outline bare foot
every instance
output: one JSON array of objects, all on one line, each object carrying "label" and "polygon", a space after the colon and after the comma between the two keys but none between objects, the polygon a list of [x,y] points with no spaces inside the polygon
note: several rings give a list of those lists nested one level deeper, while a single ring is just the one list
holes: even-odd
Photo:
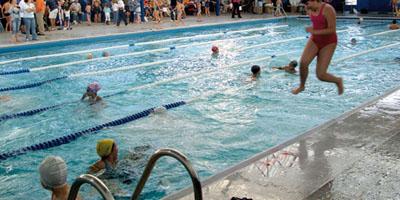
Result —
[{"label": "bare foot", "polygon": [[292,90],[292,94],[295,94],[296,95],[301,92],[304,91],[305,87],[303,87],[299,86],[298,88]]},{"label": "bare foot", "polygon": [[343,80],[341,77],[340,80],[337,84],[338,90],[338,95],[342,95],[344,92]]}]

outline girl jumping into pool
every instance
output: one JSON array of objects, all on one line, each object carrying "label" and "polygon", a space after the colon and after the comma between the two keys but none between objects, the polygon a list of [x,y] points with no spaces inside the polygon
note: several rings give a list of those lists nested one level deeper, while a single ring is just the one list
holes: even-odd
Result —
[{"label": "girl jumping into pool", "polygon": [[306,32],[311,33],[311,37],[308,41],[303,52],[300,62],[300,86],[292,91],[293,94],[298,94],[304,90],[308,74],[308,67],[315,57],[317,57],[317,64],[316,71],[318,79],[322,81],[336,83],[338,90],[338,94],[341,95],[344,91],[342,78],[333,76],[332,74],[327,73],[328,67],[335,51],[337,45],[336,22],[336,14],[334,9],[331,5],[321,2],[321,0],[308,0],[306,3],[307,7],[310,11],[310,18],[312,22],[312,27],[306,27]]}]

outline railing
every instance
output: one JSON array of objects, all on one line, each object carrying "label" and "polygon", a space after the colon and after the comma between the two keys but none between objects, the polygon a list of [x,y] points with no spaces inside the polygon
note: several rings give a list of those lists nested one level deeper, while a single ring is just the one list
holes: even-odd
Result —
[{"label": "railing", "polygon": [[75,200],[77,196],[81,186],[82,185],[86,183],[89,184],[95,188],[101,195],[105,200],[114,200],[114,198],[111,193],[108,189],[106,185],[100,180],[96,177],[92,175],[86,174],[82,174],[84,175],[81,175],[77,178],[76,179],[72,185],[70,191],[68,198],[68,200]]},{"label": "railing", "polygon": [[185,168],[188,172],[191,178],[193,186],[195,200],[202,200],[202,191],[201,184],[200,182],[197,174],[193,168],[189,160],[181,153],[176,150],[172,149],[158,149],[151,157],[135,190],[131,198],[131,200],[138,200],[141,192],[147,180],[151,173],[153,168],[155,165],[157,160],[163,156],[167,156],[172,157],[176,159],[182,164],[183,164]]}]

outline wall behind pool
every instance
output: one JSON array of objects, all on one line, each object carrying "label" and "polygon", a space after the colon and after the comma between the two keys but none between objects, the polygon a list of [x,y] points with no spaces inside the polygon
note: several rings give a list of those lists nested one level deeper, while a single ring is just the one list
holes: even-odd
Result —
[{"label": "wall behind pool", "polygon": [[367,9],[369,13],[370,12],[391,12],[392,8],[391,7],[391,0],[358,0],[357,3],[357,9],[359,10],[363,9]]}]

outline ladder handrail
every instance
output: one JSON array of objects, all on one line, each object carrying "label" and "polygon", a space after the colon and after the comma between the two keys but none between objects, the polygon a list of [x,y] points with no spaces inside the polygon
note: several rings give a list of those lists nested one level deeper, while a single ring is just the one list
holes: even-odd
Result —
[{"label": "ladder handrail", "polygon": [[77,196],[81,186],[82,185],[86,183],[89,184],[95,188],[101,195],[105,200],[114,200],[114,198],[111,193],[107,187],[101,180],[94,176],[89,174],[83,174],[76,178],[74,182],[71,187],[68,198],[68,200],[75,200]]},{"label": "ladder handrail", "polygon": [[131,200],[138,200],[141,192],[156,163],[156,161],[160,158],[164,156],[169,156],[174,158],[184,165],[185,168],[188,172],[191,178],[193,186],[194,194],[194,199],[197,200],[202,200],[202,189],[200,181],[196,172],[192,166],[190,162],[185,155],[174,149],[171,149],[167,148],[165,149],[160,149],[155,152],[150,158],[141,178],[133,194],[132,195]]}]

